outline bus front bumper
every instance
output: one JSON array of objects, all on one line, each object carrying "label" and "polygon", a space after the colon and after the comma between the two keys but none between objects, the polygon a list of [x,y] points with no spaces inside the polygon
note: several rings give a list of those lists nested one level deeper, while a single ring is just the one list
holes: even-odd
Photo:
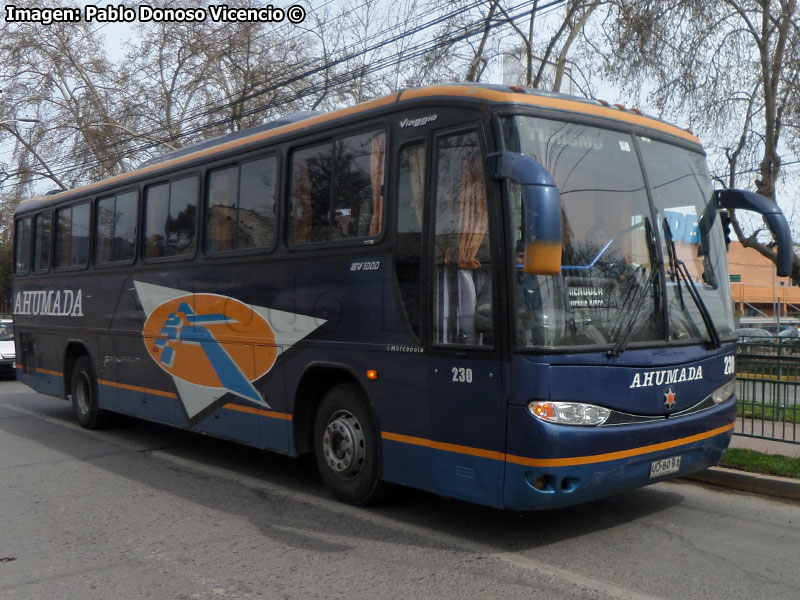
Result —
[{"label": "bus front bumper", "polygon": [[736,396],[716,407],[690,416],[652,423],[593,427],[577,427],[545,423],[533,417],[525,407],[509,407],[509,450],[506,457],[503,505],[507,508],[518,510],[552,509],[594,500],[627,490],[690,474],[717,464],[726,451],[732,437],[736,414]]}]

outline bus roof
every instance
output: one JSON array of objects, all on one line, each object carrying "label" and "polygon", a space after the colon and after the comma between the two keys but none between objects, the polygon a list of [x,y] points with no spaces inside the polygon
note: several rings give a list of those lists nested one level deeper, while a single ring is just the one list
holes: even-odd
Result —
[{"label": "bus roof", "polygon": [[174,151],[146,162],[138,169],[76,188],[23,200],[17,209],[28,209],[32,203],[53,202],[82,195],[107,186],[121,184],[139,177],[186,164],[198,159],[207,158],[278,136],[392,105],[425,99],[472,100],[500,105],[515,105],[528,106],[608,119],[658,131],[698,145],[700,140],[690,132],[635,110],[597,100],[587,99],[556,93],[518,87],[482,84],[454,83],[404,90],[346,108],[328,112],[301,111],[240,132],[225,135]]}]

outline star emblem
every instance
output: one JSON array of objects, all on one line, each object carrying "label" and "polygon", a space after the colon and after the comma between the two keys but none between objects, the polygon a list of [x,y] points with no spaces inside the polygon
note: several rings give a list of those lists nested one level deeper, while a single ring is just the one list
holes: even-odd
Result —
[{"label": "star emblem", "polygon": [[664,406],[667,411],[670,411],[674,409],[676,402],[676,395],[673,388],[669,387],[664,393]]}]

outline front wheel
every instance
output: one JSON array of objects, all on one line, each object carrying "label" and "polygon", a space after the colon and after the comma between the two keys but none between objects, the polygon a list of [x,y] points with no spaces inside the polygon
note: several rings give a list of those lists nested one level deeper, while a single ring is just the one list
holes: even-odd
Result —
[{"label": "front wheel", "polygon": [[79,424],[83,427],[89,429],[99,429],[107,426],[110,421],[110,414],[98,408],[98,401],[97,384],[91,362],[87,356],[81,356],[76,361],[73,368],[71,380],[71,394],[73,411]]},{"label": "front wheel", "polygon": [[339,500],[357,505],[364,505],[377,501],[383,494],[386,485],[381,480],[381,450],[378,428],[371,410],[361,390],[354,384],[342,384],[331,389],[325,396],[317,412],[314,433],[314,447],[318,468],[326,485]]}]

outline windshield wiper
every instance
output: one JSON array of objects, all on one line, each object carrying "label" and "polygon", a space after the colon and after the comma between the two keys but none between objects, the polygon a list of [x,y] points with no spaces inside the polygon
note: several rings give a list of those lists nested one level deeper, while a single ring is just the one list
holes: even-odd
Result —
[{"label": "windshield wiper", "polygon": [[[654,232],[649,218],[645,216],[644,221],[648,250],[652,267],[652,271],[645,284],[638,291],[632,303],[634,307],[633,313],[628,321],[621,320],[618,329],[625,327],[620,336],[616,330],[611,338],[618,339],[614,347],[606,353],[610,357],[618,357],[624,352],[638,322],[638,317],[647,297],[648,289],[653,289],[654,312],[658,314],[660,303],[660,285],[654,285],[656,278],[661,273],[661,264],[657,259],[658,255],[656,249]],[[623,307],[627,306],[627,302],[623,302]]]},{"label": "windshield wiper", "polygon": [[663,218],[663,226],[669,257],[672,276],[672,280],[676,282],[682,310],[686,313],[686,308],[683,299],[681,284],[681,279],[685,283],[690,296],[696,305],[709,335],[712,348],[719,348],[721,344],[720,338],[707,307],[702,298],[684,262],[678,258],[671,228],[667,219]]}]

